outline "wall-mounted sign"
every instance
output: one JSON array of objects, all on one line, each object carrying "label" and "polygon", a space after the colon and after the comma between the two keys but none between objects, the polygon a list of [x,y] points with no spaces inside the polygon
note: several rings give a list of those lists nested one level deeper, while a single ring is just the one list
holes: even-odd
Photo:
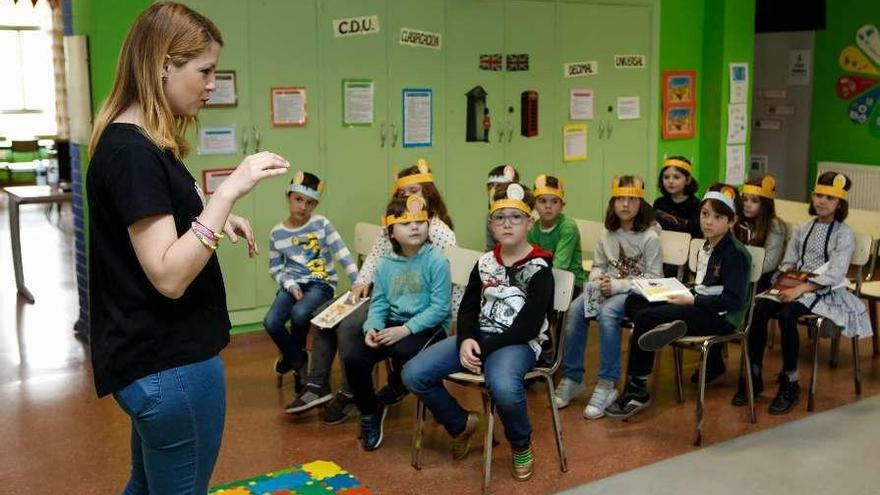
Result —
[{"label": "wall-mounted sign", "polygon": [[271,97],[272,125],[275,127],[298,127],[305,126],[307,121],[306,98],[306,89],[303,87],[277,87],[271,89]]},{"label": "wall-mounted sign", "polygon": [[614,67],[617,69],[642,69],[646,68],[646,59],[645,55],[614,55]]},{"label": "wall-mounted sign", "polygon": [[582,77],[594,75],[598,73],[598,61],[584,61],[580,62],[564,63],[564,78]]},{"label": "wall-mounted sign", "polygon": [[811,78],[811,61],[812,59],[811,50],[807,49],[789,50],[789,61],[787,77],[787,84],[794,85],[806,86],[810,84]]},{"label": "wall-mounted sign", "polygon": [[774,131],[778,131],[782,129],[783,122],[779,119],[757,119],[754,123],[754,128],[760,130]]},{"label": "wall-mounted sign", "polygon": [[567,124],[563,126],[563,162],[581,161],[586,160],[588,152],[587,147],[587,124],[584,123],[580,124]]},{"label": "wall-mounted sign", "polygon": [[778,104],[773,103],[769,104],[764,104],[764,111],[767,115],[778,116],[784,116],[795,115],[796,109],[795,105],[789,104]]},{"label": "wall-mounted sign", "polygon": [[439,50],[441,47],[441,34],[407,28],[401,28],[399,41],[401,45],[425,48],[430,48]]},{"label": "wall-mounted sign", "polygon": [[376,14],[372,16],[366,16],[340,19],[336,19],[332,21],[334,37],[345,37],[372,34],[380,33],[379,18]]},{"label": "wall-mounted sign", "polygon": [[593,109],[594,93],[592,89],[584,88],[574,88],[570,90],[570,101],[569,116],[570,120],[593,120]]},{"label": "wall-mounted sign", "polygon": [[372,125],[374,117],[374,82],[370,79],[345,79],[343,82],[343,125],[347,127],[360,126],[364,126],[368,127]]},{"label": "wall-mounted sign", "polygon": [[219,169],[209,169],[203,170],[202,174],[203,184],[202,189],[205,195],[213,194],[224,180],[232,174],[235,170],[235,168],[223,168]]},{"label": "wall-mounted sign", "polygon": [[420,89],[408,88],[402,90],[403,100],[403,147],[430,147],[432,143],[432,89]]},{"label": "wall-mounted sign", "polygon": [[237,150],[236,143],[236,129],[234,125],[228,126],[203,126],[199,128],[198,145],[198,155],[230,155],[235,154]]},{"label": "wall-mounted sign", "polygon": [[784,88],[758,88],[758,97],[765,99],[787,99],[787,90]]}]

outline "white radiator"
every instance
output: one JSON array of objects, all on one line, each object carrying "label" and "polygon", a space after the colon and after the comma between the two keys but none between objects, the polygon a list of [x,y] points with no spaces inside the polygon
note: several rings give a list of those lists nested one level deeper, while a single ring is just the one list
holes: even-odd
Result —
[{"label": "white radiator", "polygon": [[867,165],[836,162],[817,162],[817,176],[827,171],[833,171],[840,172],[846,175],[854,182],[848,194],[848,201],[850,208],[880,211],[880,165]]}]

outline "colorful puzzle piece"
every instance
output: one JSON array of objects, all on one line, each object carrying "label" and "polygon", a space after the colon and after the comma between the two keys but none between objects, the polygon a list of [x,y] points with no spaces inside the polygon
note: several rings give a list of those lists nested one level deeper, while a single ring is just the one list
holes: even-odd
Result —
[{"label": "colorful puzzle piece", "polygon": [[880,74],[880,72],[870,61],[865,54],[860,51],[856,46],[847,46],[841,53],[839,59],[839,64],[845,71],[863,74],[872,75]]},{"label": "colorful puzzle piece", "polygon": [[880,36],[878,33],[877,27],[873,25],[864,25],[857,31],[856,38],[857,44],[866,55],[873,60],[874,64],[880,64]]},{"label": "colorful puzzle piece", "polygon": [[332,462],[318,460],[298,466],[283,469],[247,479],[215,487],[208,493],[212,495],[331,495],[335,494],[358,495],[373,495],[372,490],[362,485],[359,480],[336,464]]},{"label": "colorful puzzle piece", "polygon": [[876,104],[878,98],[880,98],[880,88],[876,88],[852,101],[848,108],[849,117],[855,124],[863,124],[867,122]]},{"label": "colorful puzzle piece", "polygon": [[880,79],[868,78],[851,75],[839,76],[836,86],[836,93],[840,99],[848,100],[861,94],[865,91],[880,83]]}]

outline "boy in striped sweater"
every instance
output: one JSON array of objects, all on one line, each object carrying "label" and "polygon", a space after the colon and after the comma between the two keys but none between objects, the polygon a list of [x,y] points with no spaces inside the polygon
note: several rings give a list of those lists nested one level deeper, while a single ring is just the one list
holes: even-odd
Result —
[{"label": "boy in striped sweater", "polygon": [[[338,278],[334,266],[334,258],[340,262],[352,283],[357,278],[357,268],[347,247],[329,220],[323,216],[313,214],[324,189],[324,183],[313,173],[298,171],[288,188],[289,216],[273,228],[270,234],[269,275],[280,285],[275,299],[264,319],[264,327],[280,351],[274,367],[276,373],[283,374],[293,371],[297,373],[307,364],[305,345],[311,319],[315,310],[333,297]],[[291,324],[289,332],[285,326],[289,319]]]}]

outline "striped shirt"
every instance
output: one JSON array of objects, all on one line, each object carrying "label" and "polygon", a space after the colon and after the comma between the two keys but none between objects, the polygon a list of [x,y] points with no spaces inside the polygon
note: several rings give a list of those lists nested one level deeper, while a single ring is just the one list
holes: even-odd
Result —
[{"label": "striped shirt", "polygon": [[351,281],[355,281],[358,271],[352,256],[341,237],[327,218],[320,215],[313,215],[305,225],[292,229],[281,223],[272,228],[270,236],[269,274],[281,287],[288,291],[298,289],[300,284],[315,282],[323,282],[335,289],[338,279],[334,264],[334,258],[339,261]]}]

